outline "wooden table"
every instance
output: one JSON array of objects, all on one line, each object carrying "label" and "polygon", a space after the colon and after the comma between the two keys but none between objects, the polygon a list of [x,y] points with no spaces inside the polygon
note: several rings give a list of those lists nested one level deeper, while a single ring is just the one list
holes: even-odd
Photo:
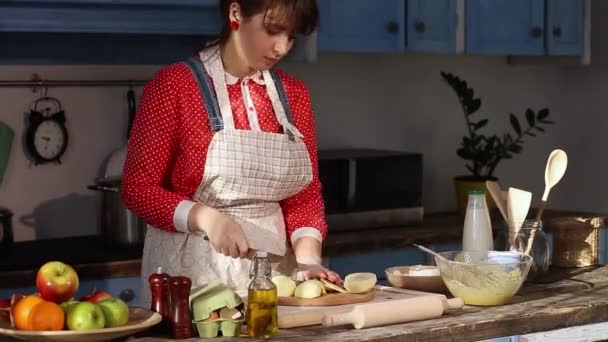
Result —
[{"label": "wooden table", "polygon": [[[514,299],[514,303],[506,306],[484,308],[468,306],[461,310],[448,313],[438,319],[358,330],[346,328],[327,328],[320,326],[283,330],[272,341],[317,341],[332,342],[363,341],[401,342],[412,341],[476,341],[498,337],[520,335],[519,342],[539,340],[539,336],[545,336],[552,341],[595,341],[607,338],[608,323],[597,325],[590,324],[608,321],[608,267],[590,267],[585,269],[565,270],[553,269],[550,277],[544,278],[544,284],[526,284]],[[131,342],[147,342],[168,341],[160,338],[143,337],[129,340]],[[213,341],[252,341],[252,339],[218,338]],[[555,331],[555,329],[574,327],[566,330]],[[206,341],[194,338],[186,341]],[[569,334],[560,339],[558,334]]]}]

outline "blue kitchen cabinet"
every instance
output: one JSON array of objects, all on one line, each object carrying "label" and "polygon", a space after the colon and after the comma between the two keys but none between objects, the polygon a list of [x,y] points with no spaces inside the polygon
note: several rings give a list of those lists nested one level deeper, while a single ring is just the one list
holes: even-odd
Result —
[{"label": "blue kitchen cabinet", "polygon": [[466,8],[465,49],[467,54],[533,55],[541,55],[545,53],[544,39],[545,35],[545,0],[466,0]]},{"label": "blue kitchen cabinet", "polygon": [[456,0],[408,0],[407,15],[407,50],[411,51],[426,52],[452,53],[456,51],[456,29],[457,25]]},{"label": "blue kitchen cabinet", "polygon": [[318,0],[320,19],[318,38],[318,47],[320,51],[343,52],[399,52],[405,49],[405,0]]},{"label": "blue kitchen cabinet", "polygon": [[0,51],[0,63],[5,64],[166,64],[183,60],[192,55],[203,46],[204,42],[215,38],[221,29],[221,19],[218,8],[219,0],[14,0],[12,1],[0,1],[0,37],[3,47]]},{"label": "blue kitchen cabinet", "polygon": [[371,272],[376,274],[380,282],[386,279],[385,273],[385,269],[394,266],[425,264],[425,258],[422,252],[415,248],[405,248],[403,249],[385,250],[375,251],[364,254],[351,254],[328,257],[325,258],[325,265],[343,277],[351,273],[360,272]]},{"label": "blue kitchen cabinet", "polygon": [[[141,288],[140,277],[122,277],[118,278],[109,278],[84,280],[80,281],[79,288],[75,297],[75,298],[79,298],[84,295],[93,292],[94,289],[105,290],[113,296],[118,298],[129,299],[126,303],[130,306],[140,306],[142,302],[141,295]],[[30,294],[38,292],[35,286],[26,286],[28,287],[0,289],[0,298],[9,298],[13,293]]]},{"label": "blue kitchen cabinet", "polygon": [[584,29],[585,13],[583,0],[547,0],[546,6],[547,22],[546,34],[547,52],[551,55],[582,55],[584,47]]}]

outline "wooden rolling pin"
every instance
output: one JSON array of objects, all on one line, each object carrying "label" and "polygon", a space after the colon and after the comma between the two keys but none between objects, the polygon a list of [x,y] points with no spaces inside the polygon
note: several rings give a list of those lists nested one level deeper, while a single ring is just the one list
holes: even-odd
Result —
[{"label": "wooden rolling pin", "polygon": [[331,313],[324,316],[321,323],[325,326],[335,326],[352,324],[356,329],[409,322],[414,321],[437,318],[441,316],[445,310],[452,309],[461,309],[464,305],[463,299],[458,298],[448,299],[433,297],[425,297],[423,298],[411,298],[388,302],[355,305],[349,312],[343,313]]}]

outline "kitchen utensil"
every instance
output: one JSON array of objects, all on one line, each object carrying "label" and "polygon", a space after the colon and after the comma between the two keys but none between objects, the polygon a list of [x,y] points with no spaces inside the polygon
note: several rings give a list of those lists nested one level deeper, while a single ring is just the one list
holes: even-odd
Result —
[{"label": "kitchen utensil", "polygon": [[[264,251],[272,254],[281,256],[285,255],[286,249],[286,244],[283,238],[278,233],[274,233],[256,226],[245,220],[238,217],[232,216],[232,217],[241,227],[249,246],[250,250],[255,250]],[[208,236],[204,235],[204,240],[209,240]]]},{"label": "kitchen utensil", "polygon": [[[452,251],[439,253],[440,257],[436,257],[435,260],[440,270],[442,278],[450,292],[456,297],[462,298],[467,305],[490,306],[507,304],[519,289],[526,278],[533,259],[528,255],[517,252],[506,252],[490,251],[484,252]],[[472,272],[462,272],[462,265],[466,265]]]},{"label": "kitchen utensil", "polygon": [[101,191],[101,203],[99,210],[100,237],[107,243],[122,246],[139,245],[143,244],[147,225],[145,221],[126,208],[120,194],[120,184],[118,183],[100,183],[88,186],[89,190]]},{"label": "kitchen utensil", "polygon": [[[421,245],[413,244],[418,248],[425,252],[435,256],[436,263],[438,264],[440,271],[448,269],[453,273],[457,274],[458,279],[466,284],[476,284],[482,282],[486,283],[490,286],[497,287],[499,286],[500,279],[496,277],[493,272],[486,272],[476,264],[479,261],[473,258],[478,254],[467,254],[470,252],[463,252],[461,255],[463,259],[459,262],[446,259],[442,254],[433,251]],[[441,273],[444,283],[445,279]],[[482,254],[486,252],[478,252]],[[437,261],[438,259],[442,262]]]},{"label": "kitchen utensil", "polygon": [[2,184],[4,174],[7,168],[12,144],[14,137],[14,131],[4,122],[0,121],[0,184]]},{"label": "kitchen utensil", "polygon": [[545,187],[541,202],[536,216],[536,221],[540,220],[544,211],[550,191],[561,179],[564,175],[567,167],[568,159],[566,152],[559,149],[557,149],[552,151],[548,158],[546,166],[544,178],[545,180]]},{"label": "kitchen utensil", "polygon": [[13,214],[10,210],[6,208],[0,207],[0,246],[1,246],[0,250],[5,249],[13,243],[13,237],[12,218]]},{"label": "kitchen utensil", "polygon": [[502,216],[505,222],[508,222],[507,204],[503,197],[501,188],[498,182],[488,180],[486,183],[486,187],[490,193]]},{"label": "kitchen utensil", "polygon": [[[548,158],[546,166],[544,178],[545,180],[545,187],[541,202],[535,220],[540,221],[546,205],[550,191],[561,179],[564,175],[567,168],[568,158],[566,152],[560,149],[556,149],[551,152]],[[536,232],[534,229],[529,236],[528,245],[525,253],[529,254],[531,247],[532,249],[533,242]]]},{"label": "kitchen utensil", "polygon": [[128,141],[120,147],[112,153],[108,159],[105,173],[105,177],[109,177],[122,176],[123,171],[127,153],[128,142],[130,135],[131,129],[136,112],[135,95],[133,90],[129,89],[127,93],[128,113],[128,126],[126,136]]},{"label": "kitchen utensil", "polygon": [[[350,311],[356,304],[347,304],[345,305],[314,307],[308,307],[286,306],[279,305],[278,310],[278,318],[279,328],[291,328],[321,324],[323,316],[334,313],[342,313]],[[373,300],[367,303],[387,303],[403,299],[411,298],[433,298],[437,297],[446,299],[446,295],[440,294],[423,292],[377,285],[375,286],[376,294]],[[411,311],[416,311],[414,307]]]},{"label": "kitchen utensil", "polygon": [[359,304],[346,313],[335,313],[326,315],[321,322],[325,326],[337,326],[351,324],[356,329],[401,323],[436,318],[441,316],[444,311],[451,309],[461,309],[464,305],[463,299],[457,298],[448,299],[435,297],[433,298],[416,298],[404,299],[387,303]]},{"label": "kitchen utensil", "polygon": [[531,192],[511,187],[508,190],[507,204],[508,222],[507,220],[508,228],[508,232],[509,244],[513,243],[513,239],[518,232],[522,224],[525,220],[528,214],[531,202],[532,196]]},{"label": "kitchen utensil", "polygon": [[22,340],[44,342],[70,342],[93,341],[107,341],[114,340],[118,338],[132,335],[138,332],[143,331],[161,322],[161,315],[156,312],[136,307],[129,307],[129,321],[125,326],[81,331],[72,330],[50,331],[32,331],[18,330],[10,326],[8,322],[0,319],[0,335],[4,335]]},{"label": "kitchen utensil", "polygon": [[435,266],[428,266],[416,265],[414,266],[397,266],[388,268],[385,270],[385,274],[390,284],[394,287],[420,291],[442,293],[447,291],[447,290],[440,275],[439,269]]},{"label": "kitchen utensil", "polygon": [[373,290],[363,294],[337,293],[333,293],[325,294],[320,297],[310,299],[294,297],[278,297],[278,305],[291,306],[311,306],[315,307],[324,306],[332,306],[350,304],[368,302],[374,299],[376,292],[377,291]]}]

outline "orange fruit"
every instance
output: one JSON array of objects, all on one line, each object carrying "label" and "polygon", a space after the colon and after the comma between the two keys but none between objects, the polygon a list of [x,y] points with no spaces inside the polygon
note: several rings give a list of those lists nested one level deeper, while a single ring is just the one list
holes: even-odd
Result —
[{"label": "orange fruit", "polygon": [[56,303],[48,301],[44,301],[36,304],[31,308],[28,319],[30,329],[36,331],[52,331],[63,330],[65,321],[65,315],[63,309]]},{"label": "orange fruit", "polygon": [[18,330],[31,330],[29,323],[29,315],[32,309],[35,305],[44,301],[42,298],[36,295],[27,295],[18,301],[13,307],[11,311],[13,318],[15,326]]}]

